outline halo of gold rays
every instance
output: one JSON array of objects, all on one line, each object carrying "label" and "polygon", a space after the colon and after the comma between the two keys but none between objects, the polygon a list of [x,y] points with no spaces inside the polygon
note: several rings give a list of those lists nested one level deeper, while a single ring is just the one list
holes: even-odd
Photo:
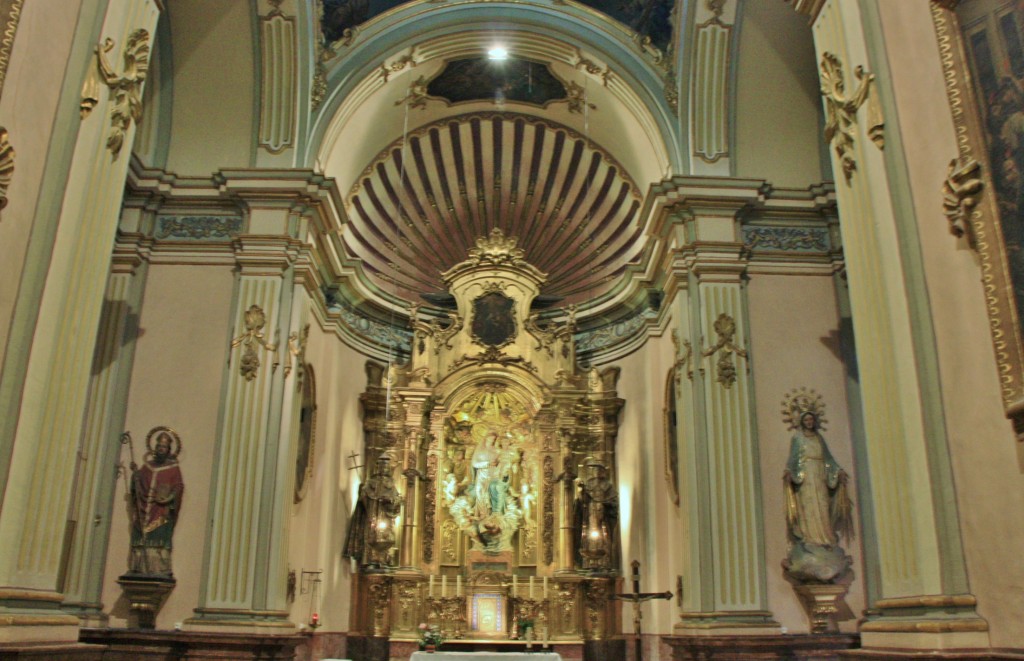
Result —
[{"label": "halo of gold rays", "polygon": [[782,418],[788,429],[793,430],[800,428],[800,419],[803,414],[809,412],[817,416],[819,429],[824,430],[828,424],[825,415],[825,404],[823,398],[813,389],[801,387],[786,394],[782,401]]}]

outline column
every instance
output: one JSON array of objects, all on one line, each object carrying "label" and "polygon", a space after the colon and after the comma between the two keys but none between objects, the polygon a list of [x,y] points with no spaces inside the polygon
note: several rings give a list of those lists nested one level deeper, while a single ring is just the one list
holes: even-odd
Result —
[{"label": "column", "polygon": [[[796,8],[811,17],[826,110],[838,110],[841,124],[830,145],[849,283],[849,299],[856,337],[873,520],[865,533],[866,556],[878,577],[872,610],[861,627],[863,647],[971,648],[988,646],[987,624],[974,613],[975,599],[969,593],[955,500],[941,495],[953,491],[941,401],[932,383],[936,357],[923,275],[904,268],[919,257],[912,217],[897,211],[900,191],[888,169],[901,166],[890,142],[882,153],[879,111],[892,108],[884,87],[854,75],[858,66],[870,72],[885,66],[884,51],[870,45],[863,23],[869,4],[821,1],[800,3]],[[832,82],[841,78],[846,88],[836,95]],[[844,98],[856,107],[852,113],[841,109]],[[896,122],[895,112],[886,112],[886,122]]]},{"label": "column", "polygon": [[[115,104],[104,87],[96,106],[80,123],[45,280],[38,302],[36,323],[23,347],[29,356],[13,388],[6,373],[4,386],[14,391],[16,420],[4,425],[0,446],[10,454],[0,519],[0,636],[0,642],[28,642],[73,643],[78,637],[78,618],[61,612],[60,578],[67,558],[76,460],[87,403],[93,358],[110,264],[110,258],[136,124],[111,113]],[[111,80],[124,78],[122,53],[150,46],[160,7],[154,0],[128,0],[110,5],[99,38],[114,41],[110,54]],[[124,84],[141,97],[143,81],[137,77]],[[79,71],[93,71],[97,63],[92,58]],[[24,282],[23,293],[36,285]],[[91,17],[83,9],[83,21]]]}]

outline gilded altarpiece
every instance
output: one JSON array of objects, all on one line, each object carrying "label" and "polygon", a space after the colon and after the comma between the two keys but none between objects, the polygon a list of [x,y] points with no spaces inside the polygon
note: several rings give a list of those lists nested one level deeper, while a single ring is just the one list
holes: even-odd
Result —
[{"label": "gilded altarpiece", "polygon": [[387,562],[359,562],[352,612],[354,632],[395,641],[417,639],[421,622],[439,628],[446,639],[481,640],[512,639],[529,636],[539,643],[602,641],[618,630],[619,608],[609,596],[619,589],[615,445],[622,400],[616,396],[617,369],[581,371],[575,361],[573,309],[541,317],[530,309],[547,277],[526,261],[515,241],[497,230],[478,240],[468,259],[442,274],[458,309],[442,311],[413,308],[409,313],[413,333],[412,354],[407,363],[368,367],[368,387],[362,398],[366,444],[365,465],[374,467],[382,454],[390,456],[391,476],[402,495],[402,513],[382,526],[395,525],[395,542]]}]

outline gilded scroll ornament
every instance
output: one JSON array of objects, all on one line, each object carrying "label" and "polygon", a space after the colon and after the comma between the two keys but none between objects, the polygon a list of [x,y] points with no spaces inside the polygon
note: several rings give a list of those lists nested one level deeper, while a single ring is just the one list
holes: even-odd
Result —
[{"label": "gilded scroll ornament", "polygon": [[[847,97],[841,60],[834,53],[825,52],[820,63],[821,77],[821,94],[825,97],[827,118],[825,130],[825,139],[827,143],[833,144],[847,183],[851,182],[853,173],[858,168],[852,153],[857,122],[857,112],[867,99],[874,76],[859,65],[855,70],[855,75],[860,84],[852,97]],[[877,145],[881,138],[880,127],[872,120],[873,127],[869,132]]]},{"label": "gilded scroll ornament", "polygon": [[573,335],[575,328],[575,306],[570,306],[568,318],[565,324],[559,325],[553,323],[546,326],[539,325],[539,314],[530,315],[526,320],[524,327],[537,341],[536,349],[544,351],[551,357],[555,356],[554,347],[558,342],[562,342],[561,353],[563,358],[568,358],[572,349]]},{"label": "gilded scroll ornament", "polygon": [[12,179],[14,170],[15,152],[9,140],[8,132],[5,127],[0,127],[0,209],[5,208],[8,202],[7,191]]},{"label": "gilded scroll ornament", "polygon": [[390,611],[391,589],[393,577],[384,575],[373,576],[368,590],[369,594],[370,608],[372,619],[373,635],[384,637],[390,635],[390,625],[388,616]]},{"label": "gilded scroll ornament", "polygon": [[0,93],[2,91],[18,25],[24,0],[6,0],[0,3],[0,25],[3,34],[0,34]]},{"label": "gilded scroll ornament", "polygon": [[464,328],[464,320],[462,316],[454,312],[447,312],[448,324],[444,325],[440,320],[434,319],[429,322],[422,322],[417,319],[419,306],[413,305],[410,309],[409,316],[414,333],[416,350],[421,354],[426,350],[426,338],[431,338],[433,342],[433,353],[437,356],[442,348],[453,349],[449,341]]},{"label": "gilded scroll ornament", "polygon": [[468,250],[469,260],[473,265],[489,264],[494,265],[515,265],[523,259],[525,251],[517,246],[518,238],[513,236],[507,237],[500,228],[494,227],[487,237],[480,237],[476,239],[475,247]]},{"label": "gilded scroll ornament", "polygon": [[266,324],[266,318],[264,310],[254,303],[246,312],[244,318],[245,332],[233,339],[231,345],[232,350],[242,344],[244,348],[240,362],[240,372],[248,382],[256,378],[261,362],[256,348],[261,347],[270,353],[276,351],[276,345],[269,342],[264,335],[264,328]]},{"label": "gilded scroll ornament", "polygon": [[947,172],[947,177],[943,184],[943,202],[944,212],[947,217],[951,234],[959,238],[965,236],[973,247],[976,242],[970,218],[984,185],[981,175],[981,164],[972,158],[951,159]]},{"label": "gilded scroll ornament", "polygon": [[717,370],[717,380],[727,389],[733,385],[737,379],[736,367],[732,359],[733,353],[744,358],[748,357],[747,351],[737,346],[734,341],[735,335],[737,330],[735,321],[729,314],[721,313],[713,325],[714,329],[718,336],[716,344],[702,352],[702,357],[709,357],[719,352],[719,357],[716,364]]},{"label": "gilded scroll ornament", "polygon": [[[122,149],[126,134],[133,120],[137,125],[142,120],[142,87],[148,73],[149,59],[149,32],[140,28],[130,35],[123,50],[123,75],[117,75],[105,56],[114,48],[114,41],[108,37],[101,46],[96,48],[97,61],[101,78],[110,90],[111,106],[111,133],[107,141],[107,147],[116,159]],[[83,115],[88,113],[85,99],[82,100]]]}]

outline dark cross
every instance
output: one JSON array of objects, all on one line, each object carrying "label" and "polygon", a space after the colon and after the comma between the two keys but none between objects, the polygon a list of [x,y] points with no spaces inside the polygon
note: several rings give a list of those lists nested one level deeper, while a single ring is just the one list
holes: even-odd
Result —
[{"label": "dark cross", "polygon": [[634,603],[635,661],[642,661],[641,622],[642,617],[640,606],[642,602],[654,599],[672,599],[672,592],[640,593],[640,562],[635,560],[631,563],[632,575],[633,593],[612,594],[613,599]]}]

